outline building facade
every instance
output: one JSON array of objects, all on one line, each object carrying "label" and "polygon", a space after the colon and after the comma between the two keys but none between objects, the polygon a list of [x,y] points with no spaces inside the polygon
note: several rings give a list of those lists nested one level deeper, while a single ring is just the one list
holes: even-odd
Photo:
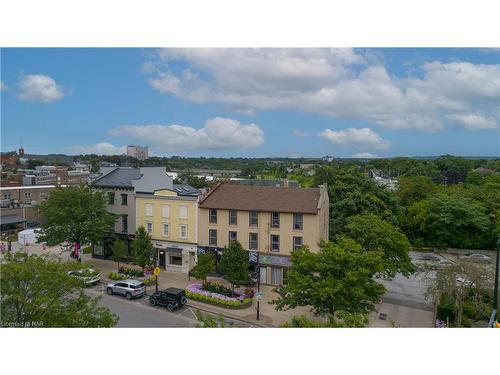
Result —
[{"label": "building facade", "polygon": [[265,284],[278,285],[282,284],[290,263],[290,256],[293,250],[306,244],[314,253],[320,249],[318,245],[321,240],[329,240],[329,201],[326,185],[315,188],[299,188],[252,186],[224,183],[217,186],[199,201],[198,242],[201,251],[208,251],[214,253],[217,264],[223,251],[231,241],[236,240],[248,251],[251,268],[259,269],[261,282]]},{"label": "building facade", "polygon": [[113,241],[117,238],[123,240],[126,244],[129,258],[132,253],[132,242],[134,238],[136,229],[136,206],[135,195],[137,192],[148,193],[153,193],[155,189],[173,187],[172,178],[166,175],[165,168],[161,167],[129,168],[131,167],[102,167],[100,176],[92,182],[92,186],[100,190],[104,193],[107,200],[107,211],[115,215],[117,219],[115,223],[114,232],[109,234],[103,239],[103,243],[93,245],[93,256],[100,258],[107,258],[111,256],[111,249]]},{"label": "building facade", "polygon": [[136,219],[137,227],[143,226],[152,238],[152,242],[155,249],[155,261],[157,266],[170,271],[188,273],[197,262],[197,249],[198,199],[197,194],[188,194],[186,187],[178,188],[174,185],[173,189],[159,189],[152,194],[136,193],[136,209],[137,215]]}]

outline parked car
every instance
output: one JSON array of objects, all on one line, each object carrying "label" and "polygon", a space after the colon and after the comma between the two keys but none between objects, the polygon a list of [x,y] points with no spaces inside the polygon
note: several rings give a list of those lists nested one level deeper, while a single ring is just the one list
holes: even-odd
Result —
[{"label": "parked car", "polygon": [[165,306],[170,312],[177,308],[181,307],[187,303],[187,300],[184,289],[174,288],[167,288],[167,289],[153,293],[149,299],[151,305],[156,306],[156,305]]},{"label": "parked car", "polygon": [[420,259],[426,261],[434,261],[436,262],[440,260],[442,258],[437,255],[432,253],[424,253],[420,255]]},{"label": "parked car", "polygon": [[455,263],[451,261],[446,259],[442,259],[437,262],[436,267],[438,269],[443,269],[454,264]]},{"label": "parked car", "polygon": [[472,253],[474,254],[470,254],[463,256],[458,257],[461,259],[468,260],[469,260],[473,262],[482,263],[490,263],[492,262],[492,258],[486,255],[478,253]]},{"label": "parked car", "polygon": [[95,284],[99,282],[101,277],[100,273],[91,268],[84,268],[80,269],[71,271],[68,271],[68,275],[76,278],[82,281],[86,286],[90,286]]},{"label": "parked car", "polygon": [[117,294],[125,296],[128,299],[137,298],[145,294],[146,290],[144,283],[138,280],[130,279],[126,279],[128,280],[118,281],[107,284],[107,293],[110,295]]}]

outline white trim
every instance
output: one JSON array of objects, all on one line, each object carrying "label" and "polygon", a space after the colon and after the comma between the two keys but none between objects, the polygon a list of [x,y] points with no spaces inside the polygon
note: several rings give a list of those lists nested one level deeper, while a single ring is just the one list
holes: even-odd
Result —
[{"label": "white trim", "polygon": [[[186,224],[179,224],[179,238],[184,240],[188,238],[188,225]],[[184,226],[186,230],[186,236],[182,236],[182,230],[180,229]]]}]

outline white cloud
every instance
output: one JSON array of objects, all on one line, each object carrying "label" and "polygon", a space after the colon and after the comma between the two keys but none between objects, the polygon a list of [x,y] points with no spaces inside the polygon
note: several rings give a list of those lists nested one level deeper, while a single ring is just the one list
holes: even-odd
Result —
[{"label": "white cloud", "polygon": [[65,95],[61,86],[57,85],[56,81],[47,75],[35,74],[33,75],[25,75],[20,78],[18,86],[17,98],[23,101],[48,103],[62,99]]},{"label": "white cloud", "polygon": [[126,153],[126,146],[115,146],[107,142],[103,142],[93,145],[78,145],[66,147],[66,152],[73,154],[86,154],[107,155],[120,155]]},{"label": "white cloud", "polygon": [[452,120],[459,125],[467,129],[477,130],[478,129],[493,129],[498,128],[498,121],[493,117],[486,117],[481,115],[469,114],[462,115],[456,114],[458,115],[453,115],[447,116]]},{"label": "white cloud", "polygon": [[233,119],[216,117],[217,118],[207,120],[203,128],[197,129],[189,126],[179,125],[126,125],[110,130],[108,133],[113,136],[124,136],[137,141],[148,144],[156,148],[165,152],[189,150],[230,150],[249,149],[258,147],[264,144],[264,133],[256,124],[242,124],[238,121]]},{"label": "white cloud", "polygon": [[8,89],[8,86],[7,85],[2,82],[4,81],[0,81],[0,91],[4,91]]},{"label": "white cloud", "polygon": [[[451,120],[456,116],[460,117],[473,115],[495,119],[498,128],[500,113],[498,106],[500,98],[500,64],[491,65],[462,62],[443,63],[438,61],[425,63],[415,68],[411,76],[399,77],[390,75],[384,65],[384,59],[370,57],[370,53],[347,49],[237,49],[164,49],[156,51],[156,57],[151,62],[153,76],[149,80],[152,89],[198,103],[214,102],[224,104],[234,111],[250,114],[260,110],[289,109],[322,114],[334,117],[367,120],[383,127],[395,129],[417,129],[430,132],[437,131],[451,125],[462,126],[467,129],[486,129],[483,123],[467,123]],[[169,62],[183,60],[188,67],[178,74],[170,69]]]},{"label": "white cloud", "polygon": [[308,137],[309,135],[309,133],[308,132],[297,129],[294,129],[293,131],[293,135],[295,135],[297,137]]},{"label": "white cloud", "polygon": [[352,158],[367,159],[379,158],[379,156],[378,155],[367,152],[361,152],[352,155]]},{"label": "white cloud", "polygon": [[338,131],[336,131],[329,129],[327,129],[317,134],[321,137],[326,139],[334,145],[359,147],[371,149],[377,149],[381,150],[390,148],[390,142],[386,140],[369,128],[349,128]]}]

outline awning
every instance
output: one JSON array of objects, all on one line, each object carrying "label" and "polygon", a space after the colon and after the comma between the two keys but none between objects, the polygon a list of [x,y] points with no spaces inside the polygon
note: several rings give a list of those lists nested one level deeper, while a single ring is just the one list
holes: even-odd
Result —
[{"label": "awning", "polygon": [[1,216],[0,219],[0,224],[4,225],[5,224],[9,224],[26,222],[26,220],[21,217],[17,215],[7,215],[5,216]]},{"label": "awning", "polygon": [[167,247],[166,250],[168,253],[175,254],[182,254],[183,249],[181,248],[179,248]]}]

